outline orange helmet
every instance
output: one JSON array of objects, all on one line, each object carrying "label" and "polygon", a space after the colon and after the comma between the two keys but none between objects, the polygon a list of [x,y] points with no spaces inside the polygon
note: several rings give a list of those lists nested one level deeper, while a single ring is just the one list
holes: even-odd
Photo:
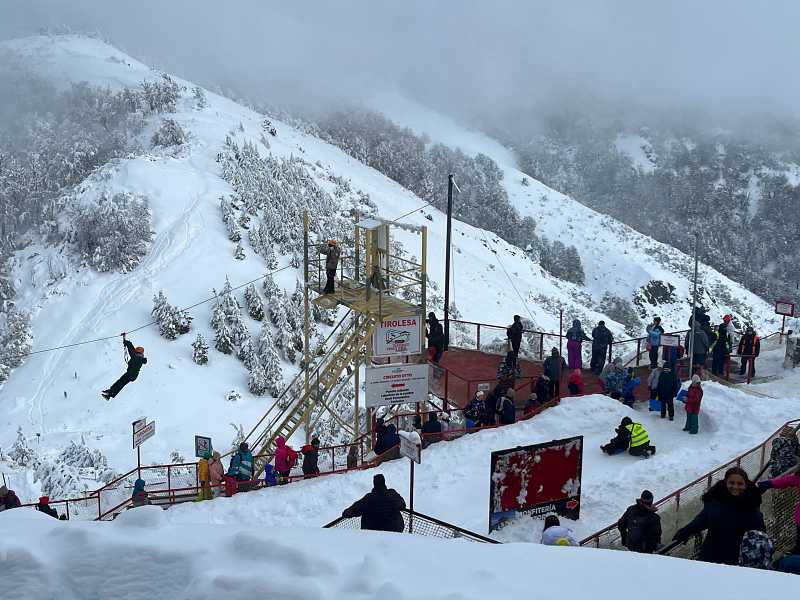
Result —
[{"label": "orange helmet", "polygon": [[144,347],[140,346],[139,346],[135,348],[135,351],[140,354],[144,354]]},{"label": "orange helmet", "polygon": [[337,245],[337,241],[334,239],[330,239],[329,241],[328,239],[328,244],[333,246]]}]

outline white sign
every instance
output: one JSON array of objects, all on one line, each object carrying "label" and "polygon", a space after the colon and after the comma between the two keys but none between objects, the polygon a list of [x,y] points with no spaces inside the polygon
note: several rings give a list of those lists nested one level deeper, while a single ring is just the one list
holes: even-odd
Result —
[{"label": "white sign", "polygon": [[134,430],[133,437],[133,448],[135,449],[145,441],[155,435],[155,421],[145,425],[138,430]]},{"label": "white sign", "polygon": [[794,304],[789,302],[776,301],[775,306],[775,313],[779,315],[791,317],[794,316]]},{"label": "white sign", "polygon": [[486,392],[490,390],[491,384],[486,382],[482,382],[477,384],[477,391],[481,391]]},{"label": "white sign", "polygon": [[142,417],[132,422],[133,430],[134,434],[135,433],[137,432],[146,425],[146,417]]},{"label": "white sign", "polygon": [[417,432],[407,432],[399,431],[400,441],[400,455],[408,458],[418,464],[421,464],[421,438]]},{"label": "white sign", "polygon": [[366,407],[387,406],[405,403],[418,403],[426,400],[428,395],[428,364],[400,364],[378,367],[367,367],[366,372]]},{"label": "white sign", "polygon": [[373,334],[373,356],[378,357],[406,356],[421,353],[421,329],[422,317],[417,316],[402,317],[381,321]]},{"label": "white sign", "polygon": [[680,335],[674,335],[662,334],[661,339],[661,345],[668,347],[678,347],[680,344]]}]

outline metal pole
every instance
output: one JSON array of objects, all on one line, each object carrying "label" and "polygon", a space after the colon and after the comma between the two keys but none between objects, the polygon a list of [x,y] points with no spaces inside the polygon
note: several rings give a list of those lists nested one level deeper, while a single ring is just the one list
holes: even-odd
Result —
[{"label": "metal pole", "polygon": [[779,345],[782,344],[782,340],[784,335],[785,323],[786,319],[786,315],[782,315],[782,321],[781,332],[779,338]]},{"label": "metal pole", "polygon": [[695,232],[695,252],[693,289],[692,300],[692,310],[691,314],[692,320],[692,325],[689,334],[688,352],[689,356],[689,366],[688,377],[691,379],[693,372],[694,342],[696,323],[697,288],[698,270],[698,265],[699,233]]},{"label": "metal pole", "polygon": [[138,478],[141,479],[141,461],[140,446],[137,446],[137,466]]},{"label": "metal pole", "polygon": [[563,342],[563,307],[560,311],[559,335],[559,355],[563,355],[562,340]]},{"label": "metal pole", "polygon": [[448,178],[447,224],[446,229],[446,246],[445,269],[444,314],[444,349],[449,351],[449,309],[450,287],[451,240],[452,230],[452,209],[453,187],[453,181],[454,175],[450,174]]},{"label": "metal pole", "polygon": [[[305,397],[308,398],[310,385],[309,376],[310,352],[309,353],[310,334],[309,311],[309,283],[308,278],[309,256],[308,250],[309,238],[309,221],[308,212],[306,209],[304,212],[304,361],[305,365],[304,384]],[[309,410],[305,420],[305,430],[306,444],[310,443],[310,412]]]},{"label": "metal pole", "polygon": [[[410,465],[410,495],[409,501],[410,510],[413,514],[414,508],[414,460],[409,459]],[[409,533],[413,533],[413,515],[409,515]]]}]

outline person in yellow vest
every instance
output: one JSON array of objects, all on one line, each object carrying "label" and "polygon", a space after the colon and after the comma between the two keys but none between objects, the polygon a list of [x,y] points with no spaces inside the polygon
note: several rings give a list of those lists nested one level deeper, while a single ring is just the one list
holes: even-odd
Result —
[{"label": "person in yellow vest", "polygon": [[608,444],[601,446],[602,451],[610,455],[612,455],[623,452],[627,449],[632,456],[642,456],[647,458],[656,452],[655,446],[651,445],[647,430],[639,423],[633,422],[631,418],[626,416],[622,420],[619,427],[616,430],[616,437],[611,440]]},{"label": "person in yellow vest", "polygon": [[209,460],[211,457],[211,452],[206,451],[198,462],[197,469],[198,481],[200,487],[197,498],[198,501],[209,500],[213,498],[213,496],[210,481],[210,475]]}]

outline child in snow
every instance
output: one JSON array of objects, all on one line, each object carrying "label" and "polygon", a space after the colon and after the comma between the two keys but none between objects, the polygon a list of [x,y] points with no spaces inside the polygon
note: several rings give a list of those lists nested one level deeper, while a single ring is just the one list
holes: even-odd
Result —
[{"label": "child in snow", "polygon": [[211,490],[210,479],[210,471],[209,460],[211,457],[211,452],[206,451],[197,463],[197,474],[200,488],[198,492],[197,499],[199,501],[208,500],[212,499],[213,495]]},{"label": "child in snow", "polygon": [[548,515],[545,520],[544,524],[544,528],[542,533],[541,544],[551,546],[579,546],[572,531],[568,528],[561,526],[559,518],[555,515]]},{"label": "child in snow", "polygon": [[278,485],[278,480],[276,472],[272,464],[266,464],[264,472],[265,482],[265,487],[270,487]]},{"label": "child in snow", "polygon": [[692,376],[691,385],[687,391],[685,404],[686,412],[686,422],[684,430],[692,434],[697,434],[699,429],[699,416],[701,401],[703,396],[703,392],[700,377],[696,374]]},{"label": "child in snow", "polygon": [[638,386],[641,382],[640,377],[635,377],[628,381],[625,385],[623,389],[623,396],[622,400],[625,405],[632,407],[635,401],[635,391]]},{"label": "child in snow", "polygon": [[145,481],[141,479],[136,479],[131,497],[132,507],[140,507],[149,504],[148,494],[145,490]]},{"label": "child in snow", "polygon": [[287,483],[292,469],[296,463],[297,457],[297,452],[287,445],[283,436],[277,436],[276,440],[275,463],[275,469],[278,473],[279,477],[279,483],[282,485]]},{"label": "child in snow", "polygon": [[584,392],[584,384],[582,379],[582,375],[580,369],[574,369],[570,374],[568,378],[568,387],[570,394],[575,395],[582,395]]}]

